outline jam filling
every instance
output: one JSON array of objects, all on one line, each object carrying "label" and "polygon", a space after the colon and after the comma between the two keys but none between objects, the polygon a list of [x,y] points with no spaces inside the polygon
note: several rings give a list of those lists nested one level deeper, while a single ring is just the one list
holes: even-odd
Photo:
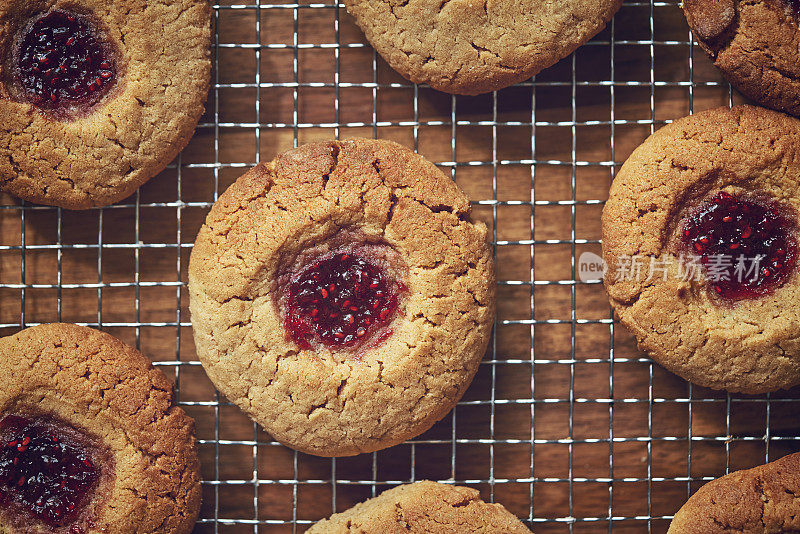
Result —
[{"label": "jam filling", "polygon": [[284,323],[288,336],[302,348],[311,348],[314,341],[330,348],[350,347],[361,343],[392,321],[397,310],[403,286],[393,279],[384,268],[357,253],[340,251],[318,259],[298,272],[291,280],[288,291],[288,299],[285,305]]},{"label": "jam filling", "polygon": [[796,222],[789,209],[774,201],[719,192],[701,204],[684,221],[681,233],[682,242],[699,258],[706,271],[706,276],[715,293],[727,300],[739,300],[759,297],[769,293],[787,281],[794,271],[797,257]]},{"label": "jam filling", "polygon": [[10,415],[3,418],[0,424],[0,505],[20,510],[42,521],[53,528],[66,525],[76,520],[85,504],[90,500],[90,494],[96,487],[101,473],[100,469],[94,462],[88,448],[66,432],[60,432],[57,427],[51,424],[18,416]]},{"label": "jam filling", "polygon": [[115,83],[117,72],[116,62],[110,46],[106,43],[104,37],[87,17],[63,10],[53,10],[36,18],[23,29],[18,39],[15,57],[17,82],[21,86],[24,97],[32,104],[40,108],[50,110],[60,110],[77,107],[88,109],[99,101]]}]

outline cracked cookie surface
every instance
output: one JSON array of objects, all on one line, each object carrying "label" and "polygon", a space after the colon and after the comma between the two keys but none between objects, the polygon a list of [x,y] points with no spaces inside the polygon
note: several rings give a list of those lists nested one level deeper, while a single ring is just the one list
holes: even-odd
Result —
[{"label": "cracked cookie surface", "polygon": [[800,492],[800,453],[793,453],[773,462],[750,469],[737,471],[705,484],[681,507],[670,524],[668,534],[751,534],[800,532],[800,502],[797,497]]},{"label": "cracked cookie surface", "polygon": [[335,514],[328,519],[316,523],[307,532],[311,534],[381,533],[389,534],[400,533],[459,534],[468,532],[490,534],[528,534],[532,532],[503,506],[496,503],[490,504],[481,500],[479,492],[472,488],[442,484],[429,481],[421,481],[395,487],[344,512]]},{"label": "cracked cookie surface", "polygon": [[[714,109],[677,120],[654,133],[632,153],[615,178],[602,216],[603,254],[609,268],[604,279],[611,303],[623,323],[635,334],[641,348],[665,368],[699,385],[736,392],[763,393],[800,384],[800,311],[795,304],[800,296],[800,284],[796,266],[781,285],[759,296],[729,302],[715,295],[708,269],[696,269],[680,243],[683,224],[702,203],[720,193],[780,203],[782,212],[793,221],[792,236],[797,239],[797,214],[800,209],[800,121],[784,114],[752,106]],[[642,266],[636,275],[631,268],[634,263]]]},{"label": "cracked cookie surface", "polygon": [[0,509],[0,533],[93,532],[124,533],[138,532],[191,533],[199,512],[201,489],[193,420],[173,404],[172,383],[143,355],[107,333],[70,324],[47,324],[26,329],[15,335],[0,339],[0,382],[4,385],[0,397],[0,414],[5,418],[16,416],[64,429],[67,435],[79,435],[76,441],[87,443],[100,470],[100,481],[75,521],[56,527],[20,513],[11,514],[7,508]]},{"label": "cracked cookie surface", "polygon": [[603,29],[622,4],[622,0],[560,0],[549,2],[530,0],[519,2],[490,0],[345,0],[346,9],[356,20],[371,44],[398,73],[415,83],[426,83],[438,90],[450,93],[472,95],[489,92],[523,81],[567,56]]},{"label": "cracked cookie surface", "polygon": [[[147,1],[143,0],[11,0],[0,4],[0,61],[0,189],[28,201],[74,209],[83,209],[111,204],[131,195],[138,187],[165,168],[188,143],[202,114],[210,80],[211,9],[208,0]],[[14,59],[21,36],[30,22],[45,13],[61,10],[75,13],[95,23],[110,46],[117,51],[114,87],[88,109],[66,115],[39,108],[27,101],[19,86]]]},{"label": "cracked cookie surface", "polygon": [[[422,433],[449,412],[468,386],[486,349],[493,323],[495,303],[493,262],[485,224],[469,222],[469,200],[459,188],[429,161],[394,142],[357,139],[305,145],[278,155],[271,163],[259,165],[238,179],[216,202],[195,242],[189,265],[189,286],[194,337],[199,358],[216,387],[283,444],[308,453],[325,456],[353,455],[385,448]],[[281,295],[283,273],[314,261],[306,258],[348,245],[386,248],[386,267],[403,279],[402,298],[390,320],[371,342],[354,347],[319,344],[305,348],[286,333],[284,300]]]},{"label": "cracked cookie surface", "polygon": [[799,14],[792,0],[683,0],[684,13],[697,41],[730,83],[746,96],[765,106],[800,116],[800,65],[797,61],[797,53],[800,48]]}]

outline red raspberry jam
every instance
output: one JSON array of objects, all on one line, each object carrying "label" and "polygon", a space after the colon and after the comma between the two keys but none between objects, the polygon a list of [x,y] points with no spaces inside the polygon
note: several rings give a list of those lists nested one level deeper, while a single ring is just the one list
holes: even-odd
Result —
[{"label": "red raspberry jam", "polygon": [[310,348],[315,341],[331,349],[357,345],[369,338],[383,326],[387,325],[393,320],[400,301],[400,294],[405,288],[392,277],[384,266],[357,251],[348,250],[331,253],[317,259],[297,272],[290,281],[284,315],[284,324],[290,338],[302,348]]},{"label": "red raspberry jam", "polygon": [[772,200],[719,192],[702,203],[684,220],[681,232],[682,241],[694,254],[698,255],[707,272],[713,267],[714,277],[708,281],[716,294],[727,300],[740,300],[759,297],[767,294],[787,281],[794,271],[797,255],[796,221],[790,208]]},{"label": "red raspberry jam", "polygon": [[85,443],[80,443],[71,432],[60,432],[56,425],[9,414],[0,423],[0,505],[25,513],[42,521],[53,528],[70,524],[77,519],[84,505],[91,499],[90,495],[96,487],[101,473]]},{"label": "red raspberry jam", "polygon": [[56,9],[34,18],[18,35],[15,57],[16,77],[24,98],[37,107],[49,110],[60,110],[78,107],[87,110],[101,99],[115,83],[117,72],[116,61],[111,47],[95,25],[89,18],[69,11]]}]

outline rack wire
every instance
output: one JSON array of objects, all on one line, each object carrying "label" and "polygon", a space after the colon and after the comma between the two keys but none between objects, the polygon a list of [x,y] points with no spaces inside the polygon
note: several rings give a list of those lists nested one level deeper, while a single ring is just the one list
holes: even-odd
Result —
[{"label": "rack wire", "polygon": [[[607,29],[574,54],[526,83],[481,97],[454,97],[403,81],[374,53],[340,3],[225,0],[214,6],[214,80],[205,115],[191,144],[167,170],[119,205],[85,212],[71,212],[0,197],[0,335],[42,322],[67,321],[102,328],[139,347],[175,379],[178,403],[196,419],[203,470],[204,503],[196,532],[302,532],[315,521],[398,484],[426,479],[474,486],[488,500],[501,502],[537,532],[665,532],[674,511],[704,482],[735,469],[753,466],[798,449],[795,419],[799,398],[792,392],[757,397],[728,395],[689,385],[637,353],[632,336],[615,321],[600,283],[578,278],[580,253],[600,251],[600,214],[613,175],[632,149],[658,127],[687,113],[739,100],[692,41],[677,0],[628,1]],[[214,390],[195,357],[187,308],[186,268],[194,236],[217,195],[249,167],[285,149],[311,140],[356,136],[390,138],[413,147],[449,173],[473,198],[474,217],[488,223],[498,268],[498,315],[490,348],[470,389],[454,411],[422,436],[387,450],[351,458],[321,459],[282,448]]]}]

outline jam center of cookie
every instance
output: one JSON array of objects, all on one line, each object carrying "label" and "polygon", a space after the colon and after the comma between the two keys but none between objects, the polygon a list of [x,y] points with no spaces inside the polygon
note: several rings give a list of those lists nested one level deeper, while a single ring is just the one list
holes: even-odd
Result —
[{"label": "jam center of cookie", "polygon": [[736,300],[759,297],[766,294],[783,284],[793,272],[797,258],[796,223],[789,215],[789,210],[775,202],[735,196],[725,192],[719,192],[703,203],[683,222],[682,241],[698,256],[706,271],[706,276],[715,292],[725,299]]},{"label": "jam center of cookie", "polygon": [[114,55],[104,37],[87,17],[63,10],[53,10],[35,19],[24,28],[18,40],[16,55],[16,75],[25,97],[34,105],[44,109],[55,110],[77,106],[88,108],[95,104],[108,92],[115,82],[117,70]]},{"label": "jam center of cookie", "polygon": [[383,326],[391,322],[398,308],[402,287],[378,264],[353,252],[337,252],[329,256],[318,259],[298,272],[291,281],[284,319],[285,326],[290,337],[302,348],[310,348],[313,340],[331,348],[353,346],[369,338]]},{"label": "jam center of cookie", "polygon": [[28,513],[52,527],[62,526],[75,520],[88,500],[89,493],[95,488],[100,477],[100,469],[95,464],[87,447],[66,433],[62,433],[52,425],[22,417],[9,415],[0,422],[0,499],[0,504],[5,506],[12,505]]}]

